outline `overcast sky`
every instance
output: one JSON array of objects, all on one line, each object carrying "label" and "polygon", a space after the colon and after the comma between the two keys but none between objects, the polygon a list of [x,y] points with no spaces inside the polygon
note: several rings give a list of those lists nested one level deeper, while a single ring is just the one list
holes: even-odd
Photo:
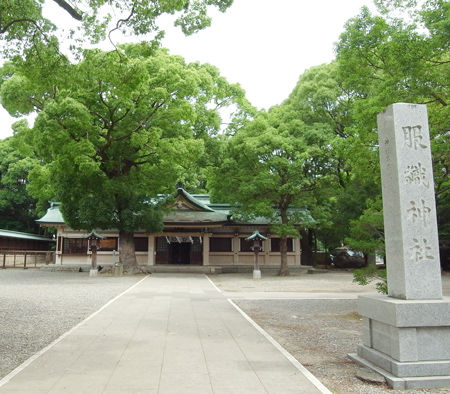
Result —
[{"label": "overcast sky", "polygon": [[[219,13],[215,16],[211,27],[187,38],[178,30],[170,29],[167,33],[162,45],[168,48],[172,54],[182,55],[188,61],[198,61],[215,65],[230,82],[238,82],[247,91],[247,97],[253,105],[259,108],[267,108],[280,103],[287,97],[294,87],[300,75],[307,69],[312,66],[330,62],[334,57],[334,45],[343,29],[345,22],[350,18],[357,15],[362,6],[366,5],[372,8],[372,0],[234,0],[232,7],[224,14]],[[0,106],[0,139],[12,135],[11,124],[18,119],[11,118]],[[65,16],[59,15],[58,20]]]}]

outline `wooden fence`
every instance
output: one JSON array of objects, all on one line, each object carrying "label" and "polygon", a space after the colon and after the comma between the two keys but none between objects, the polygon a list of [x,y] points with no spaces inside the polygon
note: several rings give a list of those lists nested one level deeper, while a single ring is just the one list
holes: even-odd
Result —
[{"label": "wooden fence", "polygon": [[0,250],[0,267],[4,269],[9,268],[21,268],[25,269],[29,267],[39,267],[53,263],[54,263],[54,258],[55,252],[53,251],[20,250]]}]

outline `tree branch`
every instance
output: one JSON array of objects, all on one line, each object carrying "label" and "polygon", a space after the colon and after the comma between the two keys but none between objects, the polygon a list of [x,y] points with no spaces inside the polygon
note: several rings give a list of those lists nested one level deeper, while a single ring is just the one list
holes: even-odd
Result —
[{"label": "tree branch", "polygon": [[4,34],[13,24],[18,23],[28,22],[34,25],[37,29],[41,31],[41,29],[40,27],[35,20],[27,18],[20,18],[22,19],[17,19],[12,21],[8,23],[2,28],[0,30],[0,34]]},{"label": "tree branch", "polygon": [[53,1],[67,12],[70,16],[76,20],[81,21],[82,19],[82,15],[69,4],[64,0],[53,0]]},{"label": "tree branch", "polygon": [[443,106],[447,106],[447,104],[443,99],[433,92],[431,92],[432,97],[433,97]]},{"label": "tree branch", "polygon": [[119,29],[121,27],[122,23],[126,23],[127,22],[131,19],[134,14],[135,8],[135,4],[133,4],[132,8],[128,17],[124,19],[119,19],[116,24],[116,25],[113,29],[109,31],[108,36],[108,38],[109,40],[116,50],[118,49],[112,40],[111,37],[112,32]]}]

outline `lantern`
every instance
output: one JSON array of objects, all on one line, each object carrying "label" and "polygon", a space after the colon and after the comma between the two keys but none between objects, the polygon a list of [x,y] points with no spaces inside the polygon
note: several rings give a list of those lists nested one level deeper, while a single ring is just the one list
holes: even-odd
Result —
[{"label": "lantern", "polygon": [[97,252],[99,244],[99,240],[104,239],[106,238],[104,237],[92,230],[85,238],[88,239],[88,248],[91,253],[91,268],[90,275],[94,277],[94,271],[97,271]]},{"label": "lantern", "polygon": [[254,260],[253,279],[260,279],[261,277],[261,272],[259,266],[258,259],[258,255],[259,253],[262,249],[262,241],[266,240],[268,238],[260,234],[258,230],[255,230],[252,235],[246,238],[247,241],[253,241],[253,244],[251,248],[253,250],[254,254]]}]

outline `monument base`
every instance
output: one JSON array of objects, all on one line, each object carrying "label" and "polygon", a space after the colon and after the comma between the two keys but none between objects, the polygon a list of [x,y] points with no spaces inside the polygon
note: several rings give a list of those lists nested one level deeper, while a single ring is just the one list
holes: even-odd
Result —
[{"label": "monument base", "polygon": [[253,273],[253,279],[261,279],[261,271],[259,270],[255,270],[254,268]]},{"label": "monument base", "polygon": [[348,355],[355,361],[383,375],[391,386],[396,389],[403,389],[441,387],[450,386],[450,298],[446,297],[439,300],[403,300],[380,295],[359,297],[359,312],[363,317],[364,323],[362,339],[364,343],[358,347],[357,354]]}]

